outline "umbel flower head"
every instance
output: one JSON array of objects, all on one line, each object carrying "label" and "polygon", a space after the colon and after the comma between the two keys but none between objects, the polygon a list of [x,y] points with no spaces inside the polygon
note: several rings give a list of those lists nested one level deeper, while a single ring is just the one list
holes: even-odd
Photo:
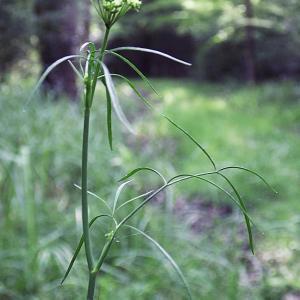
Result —
[{"label": "umbel flower head", "polygon": [[93,0],[96,9],[99,15],[106,25],[107,27],[111,27],[119,18],[125,15],[128,11],[132,9],[137,11],[140,9],[142,2],[141,0]]}]

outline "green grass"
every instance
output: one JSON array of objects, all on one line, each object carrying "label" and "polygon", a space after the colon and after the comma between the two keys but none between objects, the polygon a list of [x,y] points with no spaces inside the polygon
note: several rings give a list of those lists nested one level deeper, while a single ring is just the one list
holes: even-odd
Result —
[{"label": "green grass", "polygon": [[[253,259],[249,250],[245,250],[246,234],[242,218],[236,211],[229,217],[215,221],[212,228],[205,232],[194,234],[187,228],[186,221],[169,213],[178,198],[188,200],[203,199],[219,204],[231,202],[220,193],[199,182],[178,185],[164,207],[156,205],[147,208],[135,222],[164,246],[180,266],[189,281],[195,299],[280,299],[287,291],[298,292],[300,259],[299,220],[300,144],[299,135],[300,125],[300,91],[296,84],[289,82],[263,84],[256,87],[243,87],[233,84],[215,85],[168,81],[154,81],[155,88],[162,94],[159,100],[144,90],[154,104],[190,132],[211,154],[219,167],[230,164],[241,165],[254,169],[263,174],[280,194],[275,196],[256,178],[237,171],[230,171],[231,177],[238,187],[245,200],[256,225],[257,256]],[[53,102],[49,99],[44,101],[35,101],[24,108],[25,99],[31,88],[30,84],[23,83],[14,91],[9,84],[0,86],[1,123],[0,134],[0,168],[1,214],[0,253],[0,299],[83,299],[86,278],[83,254],[64,287],[58,287],[81,232],[78,215],[80,204],[80,192],[72,186],[80,183],[81,128],[82,113],[78,106],[65,101]],[[141,166],[152,166],[169,176],[179,172],[200,172],[210,170],[210,165],[202,153],[165,120],[152,114],[130,93],[126,85],[121,84],[119,88],[122,105],[139,133],[135,138],[114,125],[113,129],[116,134],[114,152],[110,152],[105,132],[101,129],[105,124],[105,101],[99,92],[95,99],[95,110],[92,117],[90,159],[91,173],[89,188],[103,197],[114,199],[110,189],[117,186],[116,181],[132,169]],[[120,237],[105,267],[101,287],[103,299],[184,299],[184,289],[164,259],[139,236]],[[152,175],[146,174],[141,178],[136,178],[135,190],[145,192],[145,186],[156,187],[158,183]],[[26,224],[36,218],[38,243],[28,245],[29,233]],[[91,196],[92,216],[102,212],[103,206]],[[92,231],[101,244],[105,232],[103,223]],[[35,201],[38,214],[24,213],[30,199]],[[36,274],[31,278],[27,273],[33,264]],[[246,268],[255,269],[247,276]]]}]

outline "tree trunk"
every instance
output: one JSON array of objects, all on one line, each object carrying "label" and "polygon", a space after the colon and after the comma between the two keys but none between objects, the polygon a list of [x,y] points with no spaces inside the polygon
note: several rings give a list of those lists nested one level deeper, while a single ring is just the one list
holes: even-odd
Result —
[{"label": "tree trunk", "polygon": [[246,80],[250,83],[254,83],[256,79],[255,68],[255,38],[254,36],[255,34],[253,25],[251,25],[251,20],[253,19],[254,15],[253,10],[253,6],[251,0],[245,0],[245,15],[247,23],[245,27],[245,54],[246,76]]},{"label": "tree trunk", "polygon": [[[54,62],[64,56],[77,53],[81,43],[81,39],[86,39],[89,33],[89,7],[88,0],[81,1],[79,6],[78,1],[70,0],[53,0],[49,1],[41,0],[36,0],[36,6],[35,4],[37,19],[37,33],[39,40],[39,49],[41,62],[44,70]],[[76,75],[70,67],[68,63],[64,63],[55,69],[47,78],[44,85],[45,89],[53,92],[57,95],[64,94],[74,101],[77,97]],[[87,16],[83,15],[87,13]]]}]

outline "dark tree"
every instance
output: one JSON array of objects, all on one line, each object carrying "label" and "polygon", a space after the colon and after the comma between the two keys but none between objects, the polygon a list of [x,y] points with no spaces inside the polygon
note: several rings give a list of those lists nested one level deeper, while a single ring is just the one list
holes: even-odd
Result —
[{"label": "dark tree", "polygon": [[[64,56],[77,53],[82,41],[88,38],[89,30],[89,0],[80,1],[80,2],[72,0],[53,0],[49,1],[41,0],[36,0],[35,9],[37,17],[37,33],[39,40],[39,45],[40,57],[44,70],[55,61]],[[76,77],[75,73],[70,71],[70,66],[66,63],[58,67],[53,73],[49,75],[45,82],[45,88],[52,91],[57,94],[65,94],[71,99],[75,100],[77,96]]]},{"label": "dark tree", "polygon": [[31,33],[32,35],[32,13],[31,15],[32,6],[31,0],[1,0],[0,3],[0,51],[0,81],[4,79],[6,74],[17,61],[25,56],[28,49]]}]

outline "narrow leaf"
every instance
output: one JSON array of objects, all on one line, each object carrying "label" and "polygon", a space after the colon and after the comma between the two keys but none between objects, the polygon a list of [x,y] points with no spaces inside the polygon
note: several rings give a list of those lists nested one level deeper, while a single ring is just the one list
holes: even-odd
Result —
[{"label": "narrow leaf", "polygon": [[133,128],[132,128],[123,111],[120,105],[119,100],[117,96],[116,90],[110,73],[107,67],[102,63],[102,65],[105,77],[105,81],[108,91],[110,95],[112,104],[117,116],[118,116],[119,119],[128,130],[129,131],[134,134],[135,134],[135,132]]},{"label": "narrow leaf", "polygon": [[68,61],[68,62],[70,65],[75,74],[82,80],[83,80],[83,76],[82,75],[72,62],[69,60]]},{"label": "narrow leaf", "polygon": [[85,57],[81,55],[68,55],[70,56],[66,56],[58,60],[49,66],[44,72],[38,81],[35,87],[30,95],[28,100],[26,104],[27,105],[37,91],[40,87],[41,85],[50,73],[58,66],[64,62],[74,58],[80,58],[85,59]]},{"label": "narrow leaf", "polygon": [[123,79],[124,79],[136,94],[146,105],[156,113],[157,113],[178,129],[196,145],[205,154],[212,164],[215,170],[216,168],[216,167],[215,163],[212,158],[202,145],[184,129],[175,122],[170,118],[164,114],[160,112],[158,112],[148,100],[140,93],[132,82],[127,78],[121,75],[117,74],[113,74],[111,75],[119,77]]},{"label": "narrow leaf", "polygon": [[122,191],[125,187],[125,186],[131,182],[133,181],[131,180],[128,181],[124,183],[119,186],[115,195],[113,206],[112,212],[113,214],[113,216],[116,210],[117,203],[120,195]]},{"label": "narrow leaf", "polygon": [[[203,176],[217,174],[217,172],[208,172],[210,173],[196,174],[195,175],[185,174],[177,175],[177,176],[168,181],[168,186],[176,184],[180,182],[188,180],[193,178],[201,180],[208,183],[212,185],[218,189],[226,194],[239,208],[242,212],[243,214],[247,215],[247,216],[252,223],[254,223],[253,222],[247,212],[235,198],[226,190],[219,185],[214,182],[203,177]],[[178,179],[176,180],[174,182],[174,179]],[[179,178],[182,177],[184,178]]]},{"label": "narrow leaf", "polygon": [[129,60],[123,56],[115,52],[111,51],[106,51],[109,53],[115,56],[130,66],[141,78],[158,96],[158,93],[146,76]]},{"label": "narrow leaf", "polygon": [[[66,272],[61,282],[61,286],[67,278],[74,264],[79,253],[84,242],[83,235],[82,235],[77,247],[73,256],[70,262]],[[97,216],[90,221],[89,226],[90,228],[93,225],[96,220],[103,217],[107,217],[112,218],[111,216],[107,215],[101,215]]]},{"label": "narrow leaf", "polygon": [[137,168],[133,170],[119,180],[120,181],[118,182],[123,181],[131,177],[137,173],[141,171],[150,171],[156,174],[163,180],[164,184],[167,182],[163,175],[158,171],[152,168],[146,167],[139,167],[141,168]]},{"label": "narrow leaf", "polygon": [[112,49],[110,51],[118,52],[119,51],[138,51],[143,52],[150,53],[165,57],[166,58],[176,62],[187,66],[191,66],[191,64],[182,60],[176,58],[168,54],[155,50],[146,48],[134,47],[120,47]]},{"label": "narrow leaf", "polygon": [[265,178],[256,172],[247,168],[238,166],[228,166],[230,167],[226,167],[219,169],[220,172],[224,170],[232,169],[236,169],[243,170],[252,174],[256,176],[264,182],[266,186],[276,194],[278,194],[278,193],[265,179]]},{"label": "narrow leaf", "polygon": [[[254,255],[254,246],[252,230],[249,217],[244,213],[244,216],[248,233],[249,239],[249,244],[252,252]],[[216,173],[218,174],[225,179],[228,184],[230,185],[237,197],[241,206],[245,211],[246,209],[246,207],[242,198],[237,190],[230,180],[227,177],[221,173]]]},{"label": "narrow leaf", "polygon": [[119,206],[116,210],[116,211],[129,204],[130,203],[132,203],[134,201],[144,197],[147,196],[153,192],[153,190],[150,191],[145,193],[130,199]]},{"label": "narrow leaf", "polygon": [[207,157],[210,161],[216,171],[216,166],[214,161],[207,151],[205,150],[203,146],[201,146],[199,142],[184,129],[176,123],[171,119],[165,115],[162,114],[163,117],[165,118],[172,124],[189,138],[194,144],[198,146],[201,150]]},{"label": "narrow leaf", "polygon": [[81,45],[80,50],[80,52],[82,52],[87,48],[89,48],[90,51],[95,52],[96,48],[95,49],[95,44],[92,42],[85,42],[85,43]]},{"label": "narrow leaf", "polygon": [[[105,200],[99,196],[94,193],[90,191],[87,191],[88,194],[96,198],[101,201],[110,212],[112,212],[111,208],[109,206]],[[80,190],[82,190],[81,186],[80,186],[76,184],[73,185]]]},{"label": "narrow leaf", "polygon": [[113,76],[121,78],[128,84],[139,98],[150,108],[154,110],[155,110],[151,103],[141,94],[132,82],[133,81],[131,81],[127,78],[126,77],[119,74],[110,74]]},{"label": "narrow leaf", "polygon": [[106,90],[107,108],[107,129],[108,139],[111,151],[112,149],[113,151],[113,143],[112,126],[112,103],[109,91],[106,85]]},{"label": "narrow leaf", "polygon": [[153,244],[163,255],[168,261],[171,265],[176,273],[180,279],[187,292],[189,300],[190,299],[192,299],[192,297],[190,289],[186,279],[181,270],[177,264],[168,252],[155,240],[147,234],[141,230],[135,227],[128,225],[124,225],[127,227],[139,233],[140,234]]}]

